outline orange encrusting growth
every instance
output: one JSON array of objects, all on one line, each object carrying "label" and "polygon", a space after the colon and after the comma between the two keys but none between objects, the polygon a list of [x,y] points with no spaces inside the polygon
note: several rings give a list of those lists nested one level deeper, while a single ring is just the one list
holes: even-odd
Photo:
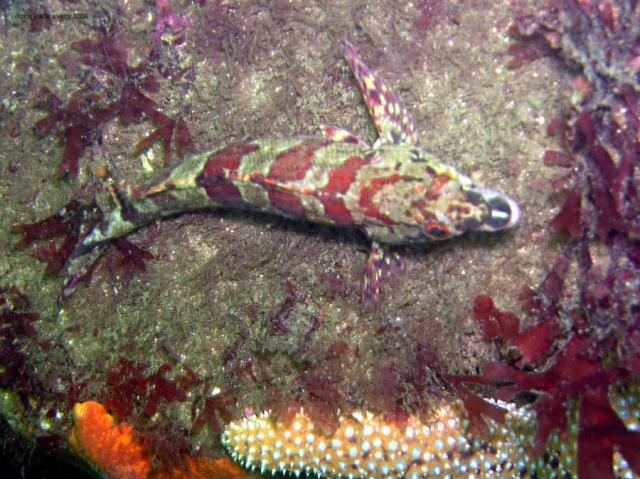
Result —
[{"label": "orange encrusting growth", "polygon": [[87,459],[98,469],[110,479],[136,479],[147,478],[152,470],[151,455],[142,444],[140,435],[128,424],[124,422],[116,425],[114,419],[101,404],[93,401],[76,404],[73,409],[74,419],[74,426],[70,439],[71,447]]},{"label": "orange encrusting growth", "polygon": [[186,456],[172,461],[171,465],[162,463],[162,458],[155,457],[144,442],[144,436],[125,422],[117,424],[113,416],[99,402],[90,401],[76,404],[73,410],[74,418],[74,425],[70,439],[71,448],[85,459],[109,479],[254,479],[258,477],[236,464],[228,457],[213,459],[202,456]]},{"label": "orange encrusting growth", "polygon": [[203,456],[187,456],[179,466],[174,466],[170,468],[163,468],[151,476],[154,479],[245,479],[258,478],[258,476],[249,472],[240,466],[234,463],[229,457],[225,457],[217,459],[210,459]]}]

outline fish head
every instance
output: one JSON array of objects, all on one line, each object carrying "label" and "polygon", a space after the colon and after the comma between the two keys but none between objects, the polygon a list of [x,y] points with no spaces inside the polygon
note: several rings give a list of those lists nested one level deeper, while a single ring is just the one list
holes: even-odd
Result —
[{"label": "fish head", "polygon": [[423,199],[414,203],[417,220],[421,222],[422,232],[426,240],[445,240],[472,231],[496,232],[513,228],[520,220],[520,209],[516,202],[510,197],[492,189],[478,187],[467,181],[461,182],[449,178],[436,188],[432,187],[427,190]]}]

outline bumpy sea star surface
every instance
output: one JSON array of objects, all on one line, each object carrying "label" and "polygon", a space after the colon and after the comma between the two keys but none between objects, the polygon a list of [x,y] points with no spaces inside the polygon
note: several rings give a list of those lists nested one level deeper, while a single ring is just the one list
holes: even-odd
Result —
[{"label": "bumpy sea star surface", "polygon": [[[338,428],[330,435],[322,433],[302,408],[290,422],[277,420],[270,412],[250,416],[229,424],[222,437],[223,443],[233,458],[248,468],[297,476],[303,472],[316,474],[319,478],[406,478],[411,479],[434,478],[538,478],[576,478],[577,428],[575,407],[567,438],[555,433],[551,435],[545,453],[539,458],[530,453],[536,430],[536,413],[531,409],[501,402],[496,404],[507,409],[503,425],[487,419],[487,431],[479,433],[472,432],[462,404],[455,400],[434,408],[432,416],[426,419],[411,416],[405,424],[400,425],[368,412],[356,412],[340,417]],[[615,406],[630,429],[638,429],[640,414],[637,392],[623,400],[613,399]],[[637,476],[632,473],[625,461],[616,454],[615,461],[616,477],[633,478]]]}]

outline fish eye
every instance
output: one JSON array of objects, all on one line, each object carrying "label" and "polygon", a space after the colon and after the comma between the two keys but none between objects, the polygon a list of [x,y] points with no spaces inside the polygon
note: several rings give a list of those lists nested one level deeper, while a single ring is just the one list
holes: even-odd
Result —
[{"label": "fish eye", "polygon": [[436,223],[430,223],[424,226],[424,234],[429,238],[436,240],[440,240],[448,238],[450,236],[450,232],[448,228],[442,224]]}]

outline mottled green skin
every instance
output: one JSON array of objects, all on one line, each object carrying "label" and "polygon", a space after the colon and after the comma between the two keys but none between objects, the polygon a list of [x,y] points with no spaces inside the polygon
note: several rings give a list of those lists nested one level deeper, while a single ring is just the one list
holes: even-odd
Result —
[{"label": "mottled green skin", "polygon": [[[295,181],[275,178],[270,188],[285,191],[292,191],[302,199],[305,209],[304,220],[335,225],[335,221],[325,215],[323,206],[317,198],[326,194],[342,199],[352,216],[350,223],[339,225],[362,229],[373,240],[391,244],[401,244],[432,239],[424,233],[425,223],[415,216],[436,218],[451,228],[450,235],[456,235],[468,230],[471,216],[479,225],[485,221],[489,213],[488,205],[479,198],[476,206],[470,202],[468,191],[474,188],[471,180],[439,162],[435,157],[417,148],[404,145],[386,145],[373,149],[350,143],[331,143],[314,152],[313,165],[307,170],[303,179]],[[103,241],[112,240],[130,233],[144,225],[161,218],[189,211],[225,207],[224,203],[211,199],[197,181],[208,161],[223,149],[216,149],[193,156],[163,176],[160,181],[151,182],[136,192],[129,190],[120,191],[121,203],[83,242],[86,248]],[[227,180],[240,189],[246,208],[268,213],[284,215],[269,199],[265,186],[253,181],[257,174],[267,176],[270,168],[280,155],[311,141],[322,142],[321,138],[301,138],[297,139],[265,139],[247,143],[259,147],[259,151],[244,156],[237,171],[229,173]],[[346,192],[339,193],[328,190],[329,174],[353,157],[366,159],[366,163],[353,171],[355,178]],[[364,188],[374,189],[370,205],[388,220],[384,221],[363,210]],[[432,201],[424,199],[438,176],[447,182]],[[472,207],[472,212],[464,216],[456,213],[452,206],[457,204]],[[397,177],[398,181],[382,187],[376,185],[376,181]],[[135,210],[135,214],[123,214],[122,207]]]}]

